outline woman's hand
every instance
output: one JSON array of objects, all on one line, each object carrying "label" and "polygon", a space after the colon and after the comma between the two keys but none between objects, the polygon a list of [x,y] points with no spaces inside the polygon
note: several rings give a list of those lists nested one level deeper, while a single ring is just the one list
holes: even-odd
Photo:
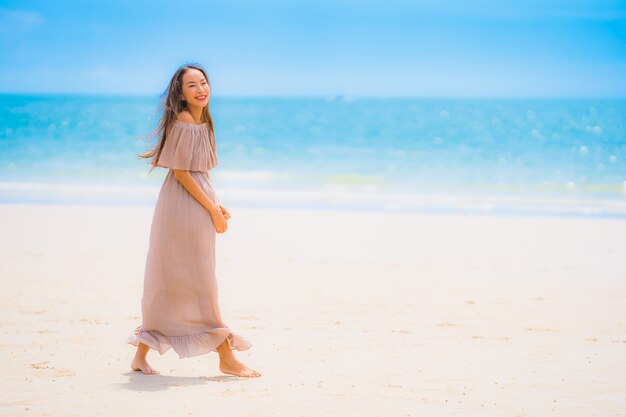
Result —
[{"label": "woman's hand", "polygon": [[219,205],[218,210],[213,210],[210,212],[213,223],[215,227],[217,233],[222,233],[226,231],[228,227],[227,220],[222,211],[221,205]]},{"label": "woman's hand", "polygon": [[223,206],[220,204],[218,204],[221,212],[225,218],[226,220],[230,219],[231,215],[229,211]]}]

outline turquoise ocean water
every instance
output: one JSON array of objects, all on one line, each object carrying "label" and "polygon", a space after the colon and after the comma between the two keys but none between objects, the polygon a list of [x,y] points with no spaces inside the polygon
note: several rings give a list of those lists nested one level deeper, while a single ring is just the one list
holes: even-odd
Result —
[{"label": "turquoise ocean water", "polygon": [[[539,214],[614,217],[626,217],[626,99],[447,99],[338,97],[266,98],[211,97],[211,111],[215,122],[219,166],[212,172],[213,183],[222,203],[228,207],[260,207],[358,209],[384,211],[413,211],[497,214]],[[141,138],[157,126],[159,96],[4,95],[0,95],[0,203],[154,205],[167,169],[159,168],[148,175],[148,161],[137,157],[154,138]]]}]

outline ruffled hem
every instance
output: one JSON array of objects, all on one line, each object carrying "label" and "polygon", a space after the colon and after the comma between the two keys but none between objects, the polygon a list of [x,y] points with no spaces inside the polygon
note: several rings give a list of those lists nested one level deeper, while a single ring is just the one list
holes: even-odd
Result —
[{"label": "ruffled hem", "polygon": [[215,328],[201,333],[179,336],[167,336],[155,330],[151,331],[143,330],[141,325],[134,330],[133,335],[126,339],[126,343],[137,346],[140,342],[159,352],[161,356],[171,348],[182,358],[190,357],[208,353],[213,351],[217,352],[217,347],[225,340],[227,340],[231,350],[243,351],[249,349],[252,345],[250,341],[238,335],[227,327],[223,328]]},{"label": "ruffled hem", "polygon": [[214,137],[206,123],[200,125],[184,122],[176,119],[170,127],[156,165],[160,167],[182,170],[193,171],[208,171],[218,165],[218,159],[215,144]]}]

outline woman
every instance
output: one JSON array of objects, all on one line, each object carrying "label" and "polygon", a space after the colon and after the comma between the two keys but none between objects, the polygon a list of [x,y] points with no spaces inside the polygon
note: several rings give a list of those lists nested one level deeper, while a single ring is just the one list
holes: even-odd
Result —
[{"label": "woman", "polygon": [[182,358],[218,351],[220,359],[220,370],[224,373],[246,377],[257,377],[262,375],[238,361],[231,350],[248,350],[252,345],[248,340],[236,334],[222,321],[218,301],[218,288],[215,273],[215,251],[216,233],[225,233],[230,213],[219,202],[212,186],[209,171],[218,164],[212,118],[209,111],[210,86],[205,72],[200,65],[185,65],[176,70],[164,95],[164,109],[158,130],[161,134],[159,142],[151,151],[138,156],[151,159],[151,170],[158,166],[169,168],[156,203],[151,227],[149,247],[146,263],[142,301],[142,323],[127,342],[138,347],[130,368],[148,374],[159,374],[147,361],[147,354],[151,347],[162,355],[171,348]]}]

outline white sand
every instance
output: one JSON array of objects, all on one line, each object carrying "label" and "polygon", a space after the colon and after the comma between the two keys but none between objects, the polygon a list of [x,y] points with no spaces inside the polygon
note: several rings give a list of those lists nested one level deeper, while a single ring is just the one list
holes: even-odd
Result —
[{"label": "white sand", "polygon": [[626,220],[534,217],[500,217],[233,209],[228,232],[218,236],[218,276],[222,314],[226,324],[254,343],[252,349],[235,355],[264,375],[258,379],[245,379],[220,374],[217,353],[180,360],[172,349],[162,357],[152,350],[148,358],[161,375],[152,377],[129,370],[134,348],[123,341],[140,321],[140,299],[152,208],[0,205],[0,268],[2,312],[0,410],[2,416],[328,416],[625,416],[626,400]]}]

